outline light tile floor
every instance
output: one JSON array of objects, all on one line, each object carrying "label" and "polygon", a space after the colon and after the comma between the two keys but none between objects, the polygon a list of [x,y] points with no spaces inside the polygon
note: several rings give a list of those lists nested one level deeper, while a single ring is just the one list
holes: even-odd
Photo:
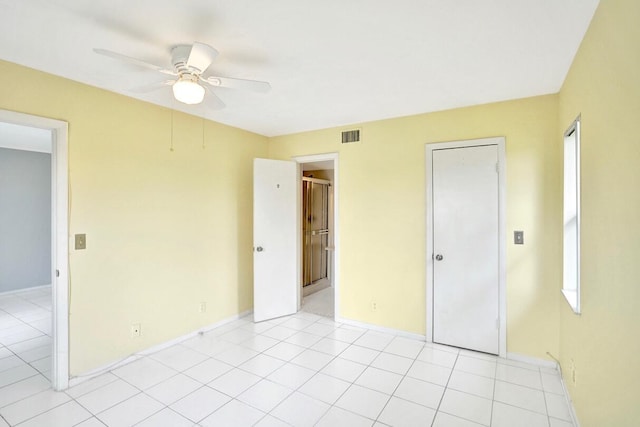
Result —
[{"label": "light tile floor", "polygon": [[[25,362],[15,374],[0,374],[0,426],[195,426],[484,426],[525,426],[566,427],[572,425],[557,371],[487,355],[414,340],[337,323],[322,316],[301,312],[295,315],[256,324],[249,318],[243,318],[81,383],[65,392],[53,392],[44,376]],[[15,355],[10,345],[1,349],[0,364],[10,366]],[[2,372],[16,371],[13,367]]]}]

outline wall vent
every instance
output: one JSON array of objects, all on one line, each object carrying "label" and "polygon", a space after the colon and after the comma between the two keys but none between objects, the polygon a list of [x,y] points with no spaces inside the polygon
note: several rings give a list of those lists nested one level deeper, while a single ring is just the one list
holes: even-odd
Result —
[{"label": "wall vent", "polygon": [[344,131],[342,133],[342,143],[344,144],[358,142],[360,141],[360,129],[356,129],[352,130]]}]

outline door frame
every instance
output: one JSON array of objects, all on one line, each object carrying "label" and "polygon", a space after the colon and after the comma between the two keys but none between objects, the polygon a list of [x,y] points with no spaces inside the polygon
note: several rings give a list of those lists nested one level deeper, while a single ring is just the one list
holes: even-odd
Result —
[{"label": "door frame", "polygon": [[55,390],[63,390],[69,387],[69,314],[68,300],[69,290],[68,271],[69,267],[68,200],[68,122],[5,110],[0,110],[0,121],[12,124],[50,130],[52,137],[51,191],[52,205],[51,215],[52,223],[52,243],[51,252],[52,270],[51,274],[52,280],[52,385]]},{"label": "door frame", "polygon": [[434,150],[494,145],[498,148],[498,196],[499,200],[498,215],[499,273],[499,357],[506,357],[507,346],[506,337],[506,328],[507,324],[506,313],[506,162],[505,137],[491,137],[478,139],[430,143],[426,143],[426,173],[426,303],[426,310],[425,325],[427,342],[433,342],[433,306],[434,302],[433,293],[433,272],[434,266],[433,253],[433,242],[432,238],[434,226],[433,221],[433,187],[432,168],[433,154]]},{"label": "door frame", "polygon": [[[334,173],[332,185],[333,187],[333,222],[334,226],[333,235],[334,248],[333,255],[333,273],[334,311],[333,320],[338,319],[339,308],[340,248],[339,217],[339,155],[337,152],[312,155],[296,156],[291,158],[298,164],[298,195],[302,195],[302,165],[306,163],[325,161],[333,161]],[[298,197],[297,202],[298,215],[297,234],[297,265],[301,267],[302,259],[302,234],[301,227],[302,205],[301,197]],[[297,288],[299,309],[300,309],[302,283],[299,283]],[[301,274],[298,274],[299,280],[301,280]]]}]

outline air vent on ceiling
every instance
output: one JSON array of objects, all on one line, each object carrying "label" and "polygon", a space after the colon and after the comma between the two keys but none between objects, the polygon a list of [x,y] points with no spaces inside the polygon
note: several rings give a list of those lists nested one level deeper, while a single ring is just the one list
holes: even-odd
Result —
[{"label": "air vent on ceiling", "polygon": [[342,144],[358,142],[360,141],[360,129],[355,129],[353,130],[343,131],[342,134]]}]

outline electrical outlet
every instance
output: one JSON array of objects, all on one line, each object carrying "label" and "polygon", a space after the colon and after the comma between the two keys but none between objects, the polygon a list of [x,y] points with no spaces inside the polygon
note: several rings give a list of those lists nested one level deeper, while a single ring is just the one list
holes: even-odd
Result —
[{"label": "electrical outlet", "polygon": [[570,368],[571,382],[574,387],[576,386],[576,368],[575,363],[573,359],[571,359],[570,362]]},{"label": "electrical outlet", "polygon": [[377,302],[375,301],[374,300],[371,304],[371,310],[373,311],[377,311]]},{"label": "electrical outlet", "polygon": [[131,325],[131,331],[130,331],[132,339],[133,338],[142,336],[141,335],[141,324],[139,323],[135,323]]},{"label": "electrical outlet", "polygon": [[75,249],[78,250],[82,250],[86,249],[86,234],[75,234]]},{"label": "electrical outlet", "polygon": [[207,307],[206,302],[201,302],[199,306],[199,312],[201,313],[205,313],[207,311]]}]

